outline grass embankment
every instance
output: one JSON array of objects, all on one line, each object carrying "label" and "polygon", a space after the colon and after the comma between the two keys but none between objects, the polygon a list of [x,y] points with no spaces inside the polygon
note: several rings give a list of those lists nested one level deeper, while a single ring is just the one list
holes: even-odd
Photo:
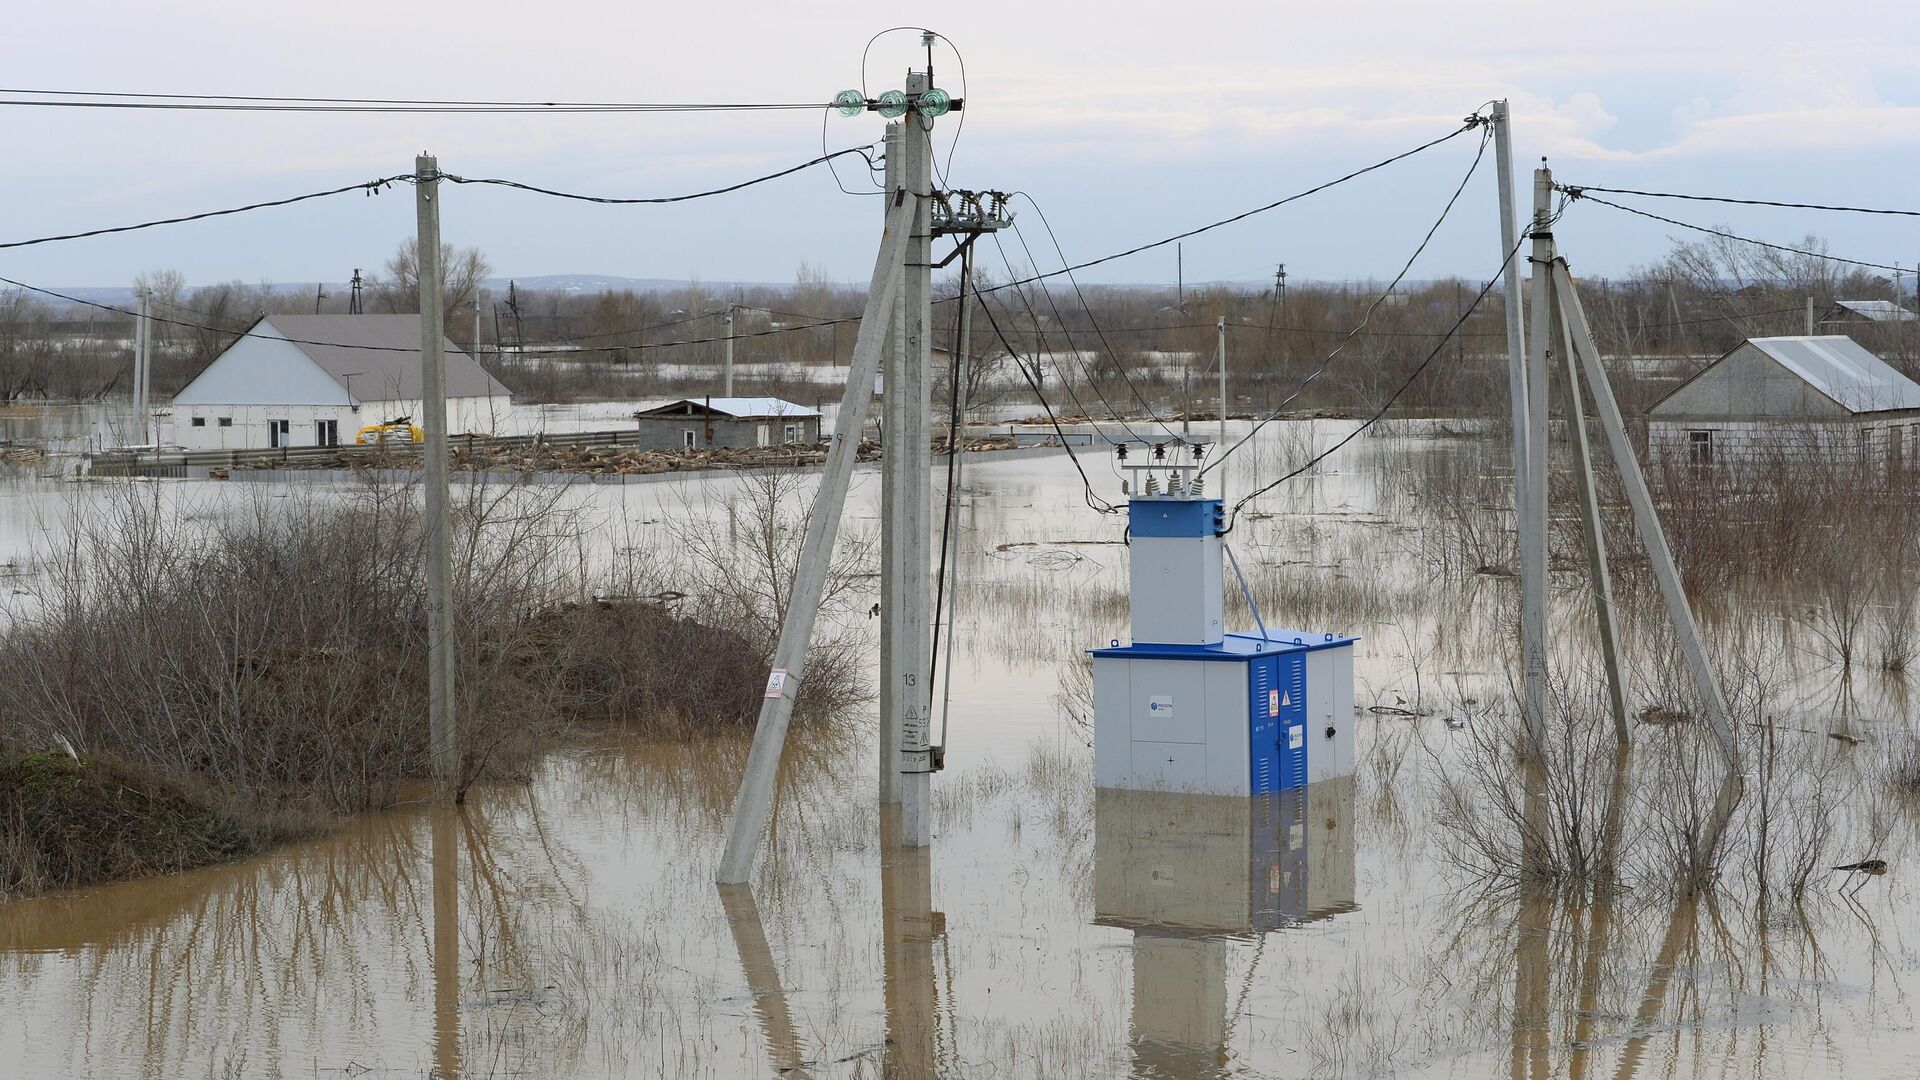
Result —
[{"label": "grass embankment", "polygon": [[[78,522],[71,545],[42,568],[40,592],[0,631],[0,899],[126,877],[169,872],[250,853],[356,812],[392,805],[411,782],[428,779],[426,606],[419,516],[410,490],[370,488],[353,498],[261,498],[206,525],[131,490],[94,519]],[[585,532],[545,495],[474,488],[456,520],[454,617],[460,785],[521,779],[538,752],[590,726],[681,738],[753,723],[778,621],[743,617],[758,601],[754,589],[719,590],[714,583],[751,580],[731,566],[656,571],[638,546],[607,571],[584,570]],[[860,695],[851,668],[829,648],[801,691],[796,715],[802,724],[835,715]],[[800,530],[768,528],[781,545]]]}]

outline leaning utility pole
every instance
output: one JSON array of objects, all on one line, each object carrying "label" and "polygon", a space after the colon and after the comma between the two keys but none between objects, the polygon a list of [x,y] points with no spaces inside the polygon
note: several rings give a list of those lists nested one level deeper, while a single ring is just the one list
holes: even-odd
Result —
[{"label": "leaning utility pole", "polygon": [[[1610,582],[1576,372],[1583,376],[1640,536],[1697,693],[1730,775],[1736,778],[1741,771],[1741,757],[1722,692],[1711,665],[1660,521],[1565,259],[1556,250],[1548,207],[1553,187],[1550,171],[1544,167],[1535,172],[1534,275],[1534,353],[1529,358],[1529,390],[1541,412],[1535,414],[1528,454],[1530,510],[1535,528],[1545,519],[1544,479],[1546,443],[1543,419],[1548,354],[1557,346],[1563,353],[1567,384],[1569,436],[1580,483],[1580,503],[1617,737],[1624,744],[1628,739],[1617,630],[1614,625]],[[1544,741],[1535,741],[1540,764],[1545,765]],[[1556,345],[1548,329],[1560,329]]]},{"label": "leaning utility pole", "polygon": [[458,781],[454,699],[455,645],[452,634],[450,602],[452,571],[449,513],[448,433],[443,346],[444,335],[437,158],[423,154],[416,159],[417,248],[416,268],[420,302],[423,425],[425,436],[424,493],[428,639],[430,756],[439,799],[451,799]]},{"label": "leaning utility pole", "polygon": [[[904,382],[901,340],[904,305],[896,304],[888,314],[882,366],[881,473],[881,610],[878,747],[878,799],[882,808],[899,803],[900,780],[897,729],[893,719],[898,713],[898,674],[902,669],[901,651],[907,642],[896,621],[903,571],[899,558],[905,455],[897,450],[904,419],[902,386]],[[905,191],[901,124],[887,124],[884,133],[884,191]]]},{"label": "leaning utility pole", "polygon": [[902,284],[902,263],[916,210],[904,187],[887,191],[889,210],[858,332],[840,410],[836,416],[832,443],[807,524],[800,563],[788,600],[742,783],[733,807],[727,843],[716,876],[720,884],[744,883],[749,879],[758,845],[772,812],[777,772],[796,693],[804,676],[806,650],[824,592],[835,539],[871,397],[888,323]]}]

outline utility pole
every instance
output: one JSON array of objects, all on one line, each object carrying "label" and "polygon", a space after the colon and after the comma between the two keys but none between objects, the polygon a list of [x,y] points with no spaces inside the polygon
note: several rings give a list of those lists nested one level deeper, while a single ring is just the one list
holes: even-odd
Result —
[{"label": "utility pole", "polygon": [[363,314],[363,280],[360,268],[354,268],[350,284],[349,314]]},{"label": "utility pole", "polygon": [[903,190],[893,187],[888,194],[889,213],[870,282],[831,446],[807,525],[799,568],[790,594],[742,783],[734,804],[727,843],[716,877],[720,884],[744,884],[751,875],[755,855],[772,811],[776,775],[795,696],[802,679],[806,650],[824,592],[836,534],[887,333],[886,325],[901,290],[904,258],[916,210]]},{"label": "utility pole", "polygon": [[321,314],[322,302],[326,295],[324,292],[324,283],[316,283],[316,296],[314,310],[315,314]]},{"label": "utility pole", "polygon": [[1805,335],[1814,337],[1816,328],[1815,323],[1815,297],[1808,293],[1805,304]]},{"label": "utility pole", "polygon": [[449,516],[448,431],[445,396],[444,335],[437,158],[424,154],[416,158],[417,260],[420,306],[425,477],[425,531],[428,639],[430,756],[439,800],[453,799],[458,769],[454,700],[455,645],[452,635],[450,603],[452,570]]},{"label": "utility pole", "polygon": [[[932,236],[931,213],[932,174],[931,120],[912,107],[901,119],[902,180],[915,211],[906,254],[901,297],[904,328],[898,339],[901,350],[903,423],[894,442],[903,462],[900,558],[905,566],[895,614],[902,647],[897,653],[897,740],[902,844],[922,848],[930,842],[930,730],[931,688],[924,680],[930,671],[931,411],[931,346]],[[908,74],[905,87],[910,101],[932,88],[931,72]]]},{"label": "utility pole", "polygon": [[723,396],[730,398],[733,394],[734,357],[734,329],[737,304],[730,303],[726,310],[725,317],[726,335],[723,368]]},{"label": "utility pole", "polygon": [[[904,446],[904,380],[902,343],[905,303],[896,303],[888,313],[882,377],[883,393],[880,435],[882,443],[881,550],[881,592],[882,618],[880,652],[878,765],[878,797],[882,809],[900,802],[900,786],[898,729],[894,719],[899,713],[900,682],[906,638],[897,621],[905,569],[900,560],[906,457]],[[903,123],[890,123],[885,128],[883,185],[887,193],[903,192],[907,188],[902,145],[905,139]],[[889,221],[894,211],[890,204],[887,211]]]},{"label": "utility pole", "polygon": [[1519,539],[1522,586],[1522,650],[1525,711],[1537,765],[1544,767],[1546,752],[1546,694],[1547,552],[1546,548],[1548,408],[1546,398],[1546,354],[1550,346],[1552,281],[1548,271],[1554,246],[1548,226],[1552,188],[1551,172],[1543,166],[1534,173],[1534,214],[1530,235],[1533,247],[1532,274],[1534,317],[1525,371],[1526,382],[1524,500],[1519,506]]},{"label": "utility pole", "polygon": [[[1501,244],[1503,255],[1503,293],[1508,350],[1516,529],[1520,549],[1523,586],[1522,649],[1528,727],[1535,740],[1535,750],[1544,749],[1544,687],[1536,676],[1535,659],[1544,671],[1544,634],[1535,636],[1536,625],[1527,614],[1531,597],[1528,582],[1544,574],[1544,559],[1537,573],[1530,570],[1532,545],[1528,535],[1533,516],[1529,501],[1532,489],[1529,477],[1532,399],[1519,271],[1519,244],[1514,189],[1510,114],[1506,100],[1494,102],[1491,113],[1496,149]],[[1535,312],[1537,321],[1542,310],[1536,274]],[[1538,583],[1541,590],[1544,619],[1544,584]]]},{"label": "utility pole", "polygon": [[472,332],[470,341],[471,357],[477,364],[479,357],[482,324],[481,297],[477,287],[472,303],[473,309]]},{"label": "utility pole", "polygon": [[134,382],[133,390],[134,410],[137,429],[137,445],[150,446],[149,395],[151,355],[150,292],[142,288],[138,294],[137,314],[135,332]]},{"label": "utility pole", "polygon": [[[1227,350],[1226,319],[1224,315],[1218,318],[1217,325],[1218,340],[1217,353],[1220,406],[1217,450],[1223,451],[1227,445],[1227,424],[1229,401],[1229,390],[1227,366]],[[1224,497],[1225,474],[1223,469],[1217,488],[1216,497]]]}]

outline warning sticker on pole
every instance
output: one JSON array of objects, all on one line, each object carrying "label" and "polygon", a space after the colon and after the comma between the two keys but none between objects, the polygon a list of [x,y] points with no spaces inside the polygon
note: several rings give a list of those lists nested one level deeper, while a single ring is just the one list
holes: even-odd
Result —
[{"label": "warning sticker on pole", "polygon": [[788,674],[785,669],[772,669],[767,682],[764,697],[768,699],[777,699],[783,696]]}]

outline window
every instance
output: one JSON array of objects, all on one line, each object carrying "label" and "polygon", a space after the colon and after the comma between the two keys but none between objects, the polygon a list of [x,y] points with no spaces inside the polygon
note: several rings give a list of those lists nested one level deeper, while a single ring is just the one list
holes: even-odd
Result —
[{"label": "window", "polygon": [[794,424],[785,424],[783,427],[783,442],[789,444],[799,443],[800,439],[800,425]]},{"label": "window", "polygon": [[268,419],[269,448],[280,448],[290,446],[290,421],[285,419]]},{"label": "window", "polygon": [[196,416],[191,418],[190,423],[190,427],[200,428],[205,427],[206,423],[205,418]]},{"label": "window", "polygon": [[756,425],[756,444],[761,447],[769,446],[770,438],[770,425],[765,423]]},{"label": "window", "polygon": [[335,418],[316,421],[316,446],[325,447],[333,447],[338,445],[338,422]]},{"label": "window", "polygon": [[698,432],[694,429],[683,429],[682,434],[683,442],[683,446],[688,449],[696,448],[698,444]]},{"label": "window", "polygon": [[221,428],[228,428],[232,427],[232,417],[219,417],[216,422],[217,426]]},{"label": "window", "polygon": [[1707,466],[1712,464],[1713,452],[1712,431],[1689,431],[1688,436],[1688,460],[1695,466]]}]

